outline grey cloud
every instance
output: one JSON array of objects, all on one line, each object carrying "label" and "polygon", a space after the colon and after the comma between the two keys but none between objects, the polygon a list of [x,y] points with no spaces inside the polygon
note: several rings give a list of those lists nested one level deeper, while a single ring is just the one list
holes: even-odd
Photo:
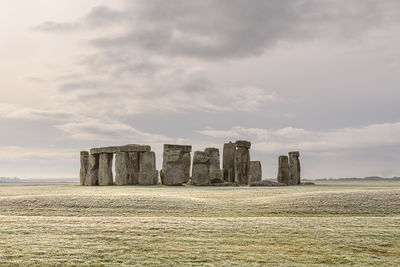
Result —
[{"label": "grey cloud", "polygon": [[[357,0],[342,2],[339,6],[337,1],[271,1],[257,0],[249,2],[240,0],[204,1],[183,1],[179,0],[169,1],[154,0],[140,3],[139,8],[135,5],[124,10],[126,18],[131,17],[128,21],[126,32],[117,36],[101,36],[91,40],[92,44],[98,47],[110,49],[115,48],[129,51],[138,47],[144,50],[161,55],[192,57],[206,59],[236,58],[260,55],[268,48],[273,46],[280,42],[308,39],[323,36],[340,36],[348,38],[352,36],[357,36],[364,31],[382,22],[387,16],[388,9],[400,8],[400,3],[395,1],[387,1]],[[88,17],[107,20],[101,13],[91,13]]]},{"label": "grey cloud", "polygon": [[51,21],[47,21],[34,27],[31,29],[38,31],[57,32],[63,32],[74,31],[80,28],[79,24],[75,23],[63,23]]}]

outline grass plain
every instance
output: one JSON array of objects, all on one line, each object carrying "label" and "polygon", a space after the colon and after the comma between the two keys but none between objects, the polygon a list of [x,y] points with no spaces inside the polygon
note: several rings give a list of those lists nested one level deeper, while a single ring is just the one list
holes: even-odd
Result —
[{"label": "grass plain", "polygon": [[0,266],[123,266],[140,265],[163,266],[318,266],[337,265],[370,266],[400,266],[400,181],[347,181],[343,182],[319,182],[313,186],[271,187],[198,187],[188,186],[176,187],[154,186],[150,187],[132,186],[84,187],[68,184],[0,184]]}]

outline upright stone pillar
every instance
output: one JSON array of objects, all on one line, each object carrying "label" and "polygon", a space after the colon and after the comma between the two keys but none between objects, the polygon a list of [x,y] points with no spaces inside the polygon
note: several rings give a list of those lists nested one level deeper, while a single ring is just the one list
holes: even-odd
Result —
[{"label": "upright stone pillar", "polygon": [[98,172],[99,185],[103,186],[108,185],[113,185],[113,175],[112,170],[113,154],[111,153],[100,153],[99,162],[99,174]]},{"label": "upright stone pillar", "polygon": [[222,179],[221,175],[220,162],[220,158],[219,149],[217,148],[206,148],[205,151],[209,156],[210,160],[210,166],[209,170],[210,174],[210,178],[211,180],[216,179]]},{"label": "upright stone pillar", "polygon": [[87,174],[85,180],[85,185],[90,186],[100,185],[99,184],[98,180],[99,162],[99,155],[97,154],[89,154],[88,161],[88,167]]},{"label": "upright stone pillar", "polygon": [[80,172],[80,185],[85,185],[85,180],[87,173],[88,169],[89,153],[88,151],[81,151],[80,154],[80,165],[81,163]]},{"label": "upright stone pillar", "polygon": [[146,152],[141,153],[139,152],[128,152],[128,160],[127,164],[128,174],[128,184],[131,185],[135,185],[139,183],[139,163],[141,155]]},{"label": "upright stone pillar", "polygon": [[236,144],[231,142],[227,143],[225,143],[223,149],[223,179],[228,182],[234,182],[235,180],[235,169],[234,165],[236,149]]},{"label": "upright stone pillar", "polygon": [[278,173],[277,177],[277,181],[280,183],[282,183],[288,185],[289,183],[289,175],[290,177],[289,170],[289,165],[288,156],[284,156],[284,155],[279,157]]},{"label": "upright stone pillar", "polygon": [[196,151],[194,154],[193,162],[192,179],[193,185],[197,185],[206,186],[211,184],[210,173],[210,158],[208,153],[199,151]]},{"label": "upright stone pillar", "polygon": [[237,149],[235,155],[235,160],[234,164],[235,168],[235,181],[240,184],[248,184],[248,177],[250,169],[250,155],[249,150],[251,146],[251,143],[247,141],[241,140],[240,140],[236,142]]},{"label": "upright stone pillar", "polygon": [[140,154],[139,161],[139,182],[138,180],[139,185],[154,185],[158,183],[158,173],[156,169],[156,161],[155,152],[144,152]]},{"label": "upright stone pillar", "polygon": [[163,184],[168,185],[181,185],[189,180],[190,170],[190,158],[191,146],[164,144],[163,161],[163,166],[161,178],[162,178]]},{"label": "upright stone pillar", "polygon": [[289,184],[291,185],[295,185],[300,184],[300,169],[299,152],[295,151],[297,152],[289,152],[289,171],[290,169],[289,176]]},{"label": "upright stone pillar", "polygon": [[249,180],[249,185],[252,181],[253,182],[261,181],[262,179],[262,171],[261,162],[259,161],[251,161],[250,162]]}]

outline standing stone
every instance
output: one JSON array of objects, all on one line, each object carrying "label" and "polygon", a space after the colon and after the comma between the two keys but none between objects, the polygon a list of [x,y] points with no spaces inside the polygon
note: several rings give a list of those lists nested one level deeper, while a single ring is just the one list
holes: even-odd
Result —
[{"label": "standing stone", "polygon": [[85,180],[85,185],[90,186],[100,185],[99,184],[98,180],[99,162],[99,156],[98,154],[92,155],[94,154],[89,154],[88,161],[88,167],[87,174]]},{"label": "standing stone", "polygon": [[234,165],[236,149],[236,144],[231,142],[227,143],[225,143],[223,149],[223,179],[228,182],[234,182],[235,180],[235,170]]},{"label": "standing stone", "polygon": [[291,185],[295,185],[300,184],[300,169],[299,152],[295,151],[297,152],[289,152],[289,184]]},{"label": "standing stone", "polygon": [[178,145],[164,144],[163,161],[162,178],[163,184],[168,185],[181,185],[189,180],[190,176],[190,158],[191,146],[183,145]]},{"label": "standing stone", "polygon": [[220,160],[219,149],[217,148],[206,148],[205,151],[209,156],[210,158],[210,168],[209,170],[210,174],[210,178],[211,180],[216,179],[221,179]]},{"label": "standing stone", "polygon": [[80,154],[80,165],[81,163],[80,172],[80,185],[85,185],[85,179],[87,174],[88,166],[89,156],[89,152],[87,151],[81,151]]},{"label": "standing stone", "polygon": [[185,179],[185,183],[187,183],[189,181],[190,177],[191,158],[191,157],[190,153],[186,152],[185,152],[182,157],[184,171]]},{"label": "standing stone", "polygon": [[240,184],[248,184],[248,180],[250,168],[250,155],[249,150],[251,146],[251,143],[247,141],[241,140],[240,140],[236,142],[236,144],[237,148],[235,154],[235,160],[234,164],[235,168],[235,181]]},{"label": "standing stone", "polygon": [[164,151],[163,173],[164,179],[164,184],[167,185],[182,185],[187,179],[185,172],[185,168],[183,162],[183,154],[181,150],[171,150],[167,152]]},{"label": "standing stone", "polygon": [[210,173],[210,158],[208,153],[199,151],[196,151],[194,154],[193,162],[192,179],[193,185],[200,185],[204,186],[209,185],[211,184]]},{"label": "standing stone", "polygon": [[99,170],[98,175],[99,185],[113,185],[113,175],[112,170],[113,154],[111,153],[102,153],[100,154],[99,163]]},{"label": "standing stone", "polygon": [[278,182],[284,184],[288,185],[289,183],[289,167],[288,156],[284,156],[284,155],[279,157],[279,162],[277,180]]},{"label": "standing stone", "polygon": [[249,181],[249,184],[253,182],[257,182],[262,180],[262,171],[261,162],[259,161],[250,161]]},{"label": "standing stone", "polygon": [[127,164],[128,174],[128,184],[130,185],[134,185],[138,184],[139,180],[139,164],[140,156],[143,154],[139,152],[128,152],[128,160]]},{"label": "standing stone", "polygon": [[115,185],[131,185],[138,184],[139,176],[139,164],[140,152],[116,152],[115,169],[116,173],[115,180]]},{"label": "standing stone", "polygon": [[140,154],[139,167],[139,182],[138,180],[139,185],[153,185],[157,184],[158,180],[158,173],[156,169],[156,161],[155,152],[144,152]]}]

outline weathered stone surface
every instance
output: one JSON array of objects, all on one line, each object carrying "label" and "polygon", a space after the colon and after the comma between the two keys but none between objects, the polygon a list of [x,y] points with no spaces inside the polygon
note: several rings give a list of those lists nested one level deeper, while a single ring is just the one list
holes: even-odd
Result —
[{"label": "weathered stone surface", "polygon": [[120,185],[137,184],[139,177],[139,152],[116,152],[115,169],[116,170],[115,183],[116,185]]},{"label": "weathered stone surface", "polygon": [[223,179],[228,182],[234,182],[235,180],[235,170],[234,165],[236,149],[236,144],[231,142],[227,143],[225,143],[223,149]]},{"label": "weathered stone surface", "polygon": [[251,142],[243,140],[240,140],[236,141],[236,146],[238,147],[242,147],[248,149],[252,148],[251,147]]},{"label": "weathered stone surface", "polygon": [[296,185],[300,184],[300,167],[299,152],[290,152],[289,155],[289,184],[292,185]]},{"label": "weathered stone surface", "polygon": [[276,182],[275,182],[267,180],[260,180],[262,181],[257,181],[249,183],[249,186],[253,187],[256,186],[285,186],[287,185],[282,183]]},{"label": "weathered stone surface", "polygon": [[185,167],[183,161],[183,155],[184,153],[180,150],[168,150],[163,152],[163,173],[164,181],[163,181],[165,185],[182,185],[186,180],[187,182],[187,177],[185,173]]},{"label": "weathered stone surface", "polygon": [[279,157],[278,168],[277,182],[282,183],[288,185],[289,183],[289,167],[288,156],[284,156],[284,155]]},{"label": "weathered stone surface", "polygon": [[205,151],[209,156],[210,158],[210,178],[213,179],[221,179],[220,159],[219,149],[217,148],[206,148]]},{"label": "weathered stone surface", "polygon": [[182,157],[183,169],[184,167],[185,183],[187,183],[189,181],[190,177],[191,158],[191,155],[188,151],[187,153],[184,153]]},{"label": "weathered stone surface", "polygon": [[151,151],[151,147],[147,145],[127,144],[129,145],[119,146],[115,146],[96,148],[92,148],[90,151],[91,154],[110,153],[125,152],[144,152]]},{"label": "weathered stone surface", "polygon": [[254,182],[261,181],[262,179],[262,171],[261,162],[259,161],[250,161],[249,179],[249,183]]},{"label": "weathered stone surface", "polygon": [[139,178],[139,163],[141,152],[128,152],[128,176],[129,174],[128,183],[129,185],[133,185],[138,184]]},{"label": "weathered stone surface", "polygon": [[111,153],[101,153],[99,157],[99,170],[98,175],[99,185],[113,185],[113,177],[112,168],[113,154]]},{"label": "weathered stone surface", "polygon": [[144,152],[140,154],[139,161],[139,185],[154,185],[158,183],[158,173],[156,169],[156,161],[155,152]]},{"label": "weathered stone surface", "polygon": [[88,166],[89,156],[89,152],[87,151],[81,151],[80,154],[80,165],[81,163],[80,170],[80,185],[85,185],[85,179],[87,174]]},{"label": "weathered stone surface", "polygon": [[194,154],[193,161],[192,179],[193,185],[200,185],[204,186],[212,184],[211,183],[209,172],[210,166],[210,158],[207,152],[196,151]]},{"label": "weathered stone surface", "polygon": [[192,146],[190,145],[185,145],[169,144],[164,144],[164,152],[172,151],[173,150],[179,150],[183,152],[184,153],[190,153],[192,150]]},{"label": "weathered stone surface", "polygon": [[248,184],[248,176],[250,168],[250,157],[249,150],[244,147],[238,147],[235,154],[235,162],[234,167],[235,165],[235,181],[240,184]]},{"label": "weathered stone surface", "polygon": [[98,154],[94,155],[90,154],[88,158],[88,167],[87,174],[85,180],[85,185],[90,186],[94,186],[99,184],[98,181],[99,161],[99,156]]}]

